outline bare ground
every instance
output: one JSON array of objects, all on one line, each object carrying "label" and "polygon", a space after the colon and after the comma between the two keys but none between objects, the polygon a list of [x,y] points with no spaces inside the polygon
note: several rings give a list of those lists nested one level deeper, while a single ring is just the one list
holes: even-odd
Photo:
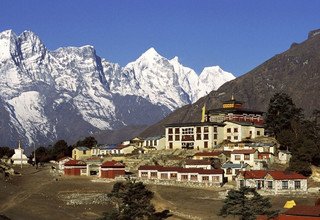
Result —
[{"label": "bare ground", "polygon": [[[39,220],[46,219],[50,220],[79,219],[96,219],[100,217],[103,212],[107,212],[111,206],[107,199],[106,194],[111,191],[114,182],[110,182],[92,181],[93,177],[73,177],[55,176],[50,171],[50,166],[44,167],[37,170],[33,167],[29,166],[22,169],[19,167],[14,168],[23,175],[15,176],[8,181],[0,180],[0,213],[14,220]],[[202,219],[206,220],[213,219],[222,219],[216,215],[224,202],[219,197],[219,192],[213,189],[205,189],[189,188],[173,186],[147,185],[149,189],[154,192],[154,197],[153,202],[158,211],[169,209],[173,215],[169,220]],[[281,209],[286,201],[293,199],[299,204],[313,204],[315,200],[315,196],[303,197],[276,196],[270,197],[275,209]],[[228,219],[237,219],[230,216]]]}]

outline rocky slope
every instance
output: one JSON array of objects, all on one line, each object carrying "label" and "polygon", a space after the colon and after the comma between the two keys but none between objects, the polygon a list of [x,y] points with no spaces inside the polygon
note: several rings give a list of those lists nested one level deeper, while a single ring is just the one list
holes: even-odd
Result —
[{"label": "rocky slope", "polygon": [[266,111],[271,97],[277,92],[285,92],[289,94],[297,106],[303,108],[306,115],[310,116],[314,109],[320,109],[320,30],[316,30],[309,33],[308,39],[301,43],[293,43],[290,48],[286,51],[273,57],[252,70],[246,74],[221,86],[217,91],[213,91],[208,95],[200,99],[192,105],[187,105],[175,111],[158,123],[150,127],[141,134],[141,136],[146,136],[164,133],[163,126],[168,123],[181,122],[200,121],[201,117],[201,108],[206,103],[207,108],[213,108],[220,107],[223,101],[229,100],[232,94],[239,100],[244,101],[247,107],[259,110]]}]

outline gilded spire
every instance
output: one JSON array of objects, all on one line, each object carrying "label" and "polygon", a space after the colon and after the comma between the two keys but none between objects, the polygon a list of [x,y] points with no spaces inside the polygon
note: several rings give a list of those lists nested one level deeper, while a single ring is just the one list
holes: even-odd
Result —
[{"label": "gilded spire", "polygon": [[235,100],[234,97],[234,95],[232,93],[231,100]]}]

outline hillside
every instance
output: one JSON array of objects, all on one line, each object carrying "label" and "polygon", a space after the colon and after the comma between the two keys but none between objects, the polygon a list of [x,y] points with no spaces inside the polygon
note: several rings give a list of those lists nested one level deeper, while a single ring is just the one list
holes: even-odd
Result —
[{"label": "hillside", "polygon": [[277,92],[285,92],[289,94],[297,106],[303,108],[306,115],[310,116],[314,109],[320,109],[320,29],[309,32],[308,39],[301,43],[293,43],[290,48],[286,51],[273,57],[244,75],[226,83],[220,87],[217,91],[213,91],[193,104],[187,105],[175,111],[158,123],[150,127],[140,134],[142,137],[164,133],[164,125],[169,123],[199,121],[201,117],[201,109],[206,102],[207,108],[213,108],[221,106],[222,102],[229,99],[233,93],[235,98],[245,102],[246,107],[264,111],[266,111],[271,97]]}]

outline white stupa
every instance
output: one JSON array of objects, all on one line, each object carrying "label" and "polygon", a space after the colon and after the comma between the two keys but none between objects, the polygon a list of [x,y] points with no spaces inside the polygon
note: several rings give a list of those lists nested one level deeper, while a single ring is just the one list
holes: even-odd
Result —
[{"label": "white stupa", "polygon": [[23,155],[24,149],[21,148],[21,144],[19,140],[19,145],[18,149],[14,149],[15,153],[11,158],[11,159],[13,162],[13,164],[21,165],[22,164],[28,164],[28,159],[26,155],[24,153]]}]

